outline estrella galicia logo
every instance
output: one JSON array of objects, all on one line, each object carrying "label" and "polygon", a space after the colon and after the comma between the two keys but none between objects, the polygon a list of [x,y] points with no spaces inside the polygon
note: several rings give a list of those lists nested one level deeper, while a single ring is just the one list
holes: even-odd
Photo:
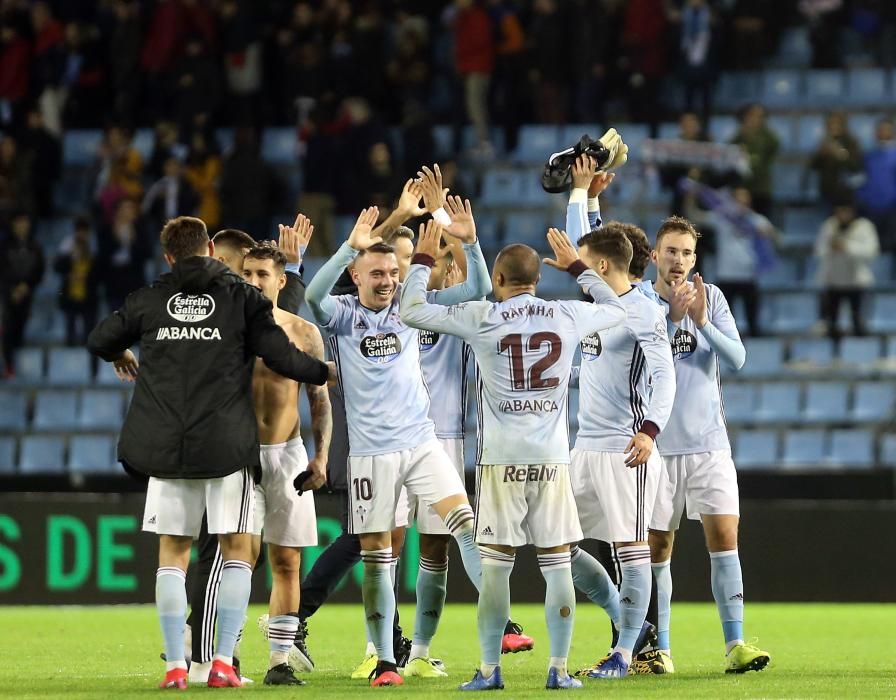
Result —
[{"label": "estrella galicia logo", "polygon": [[378,364],[382,364],[390,362],[397,358],[402,348],[400,338],[394,333],[379,333],[372,335],[365,336],[361,339],[360,350],[363,356],[372,361]]},{"label": "estrella galicia logo", "polygon": [[193,323],[202,321],[213,315],[215,308],[215,302],[211,295],[207,294],[195,295],[178,293],[169,298],[167,305],[167,311],[170,316],[179,322]]},{"label": "estrella galicia logo", "polygon": [[430,330],[421,329],[419,332],[419,348],[422,353],[432,349],[439,342],[440,335]]},{"label": "estrella galicia logo", "polygon": [[602,351],[602,344],[600,336],[598,333],[592,333],[584,338],[581,342],[581,349],[582,355],[587,361],[592,361],[598,358]]},{"label": "estrella galicia logo", "polygon": [[681,359],[691,356],[696,349],[697,345],[697,340],[695,336],[689,332],[683,329],[678,329],[675,334],[672,343],[672,351],[674,359]]}]

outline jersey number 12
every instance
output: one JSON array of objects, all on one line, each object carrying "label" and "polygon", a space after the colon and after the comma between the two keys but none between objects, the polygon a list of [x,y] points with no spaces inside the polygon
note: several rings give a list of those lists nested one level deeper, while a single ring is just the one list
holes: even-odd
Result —
[{"label": "jersey number 12", "polygon": [[[562,349],[562,340],[555,332],[538,332],[526,338],[521,334],[510,334],[502,338],[497,345],[499,354],[507,353],[509,357],[512,387],[513,391],[540,390],[546,390],[557,386],[560,380],[556,377],[543,378],[543,374],[555,364],[560,357]],[[524,361],[525,350],[531,353],[539,353],[547,345],[547,353],[526,369]]]}]

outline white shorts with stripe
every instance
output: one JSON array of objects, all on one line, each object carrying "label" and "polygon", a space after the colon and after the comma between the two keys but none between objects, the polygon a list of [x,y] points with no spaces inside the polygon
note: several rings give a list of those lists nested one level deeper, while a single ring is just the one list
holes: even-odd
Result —
[{"label": "white shorts with stripe", "polygon": [[300,436],[287,442],[261,446],[262,482],[255,487],[255,516],[254,535],[263,534],[263,542],[288,547],[307,547],[317,545],[317,526],[313,492],[308,491],[299,496],[294,486],[294,479],[308,466],[308,457]]},{"label": "white shorts with stripe", "polygon": [[[446,535],[451,533],[442,520],[431,506],[425,506],[415,497],[409,497],[408,501],[409,507],[409,522],[416,522],[418,531],[423,534]],[[464,442],[462,438],[455,439],[443,438],[437,438],[454,465],[462,481],[464,477]]]},{"label": "white shorts with stripe", "polygon": [[348,465],[349,519],[350,533],[357,534],[387,532],[407,525],[409,512],[408,499],[413,498],[419,503],[428,506],[454,495],[466,494],[464,483],[451,460],[438,440],[432,439],[412,449],[372,456],[350,456]]},{"label": "white shorts with stripe", "polygon": [[636,468],[629,468],[625,463],[626,455],[621,453],[599,452],[575,448],[571,453],[570,478],[584,537],[609,542],[638,542],[647,540],[647,531],[653,512],[661,476],[662,461],[655,448],[646,464]]},{"label": "white shorts with stripe", "polygon": [[682,455],[665,456],[663,460],[665,469],[665,478],[658,495],[650,528],[662,531],[673,531],[678,529],[682,515],[686,512],[689,519],[700,520],[702,515],[739,515],[739,494],[736,470],[729,450],[719,450],[710,452]]},{"label": "white shorts with stripe", "polygon": [[478,465],[477,470],[477,487],[475,531],[477,543],[485,545],[491,544],[515,547],[531,544],[540,548],[549,548],[578,542],[583,538],[569,476],[569,464],[551,464],[547,465]]},{"label": "white shorts with stripe", "polygon": [[254,523],[254,482],[250,469],[243,469],[224,477],[209,479],[168,479],[151,477],[148,484],[142,530],[162,535],[187,536],[195,538],[199,536],[203,513],[207,513],[208,534],[252,533]]}]

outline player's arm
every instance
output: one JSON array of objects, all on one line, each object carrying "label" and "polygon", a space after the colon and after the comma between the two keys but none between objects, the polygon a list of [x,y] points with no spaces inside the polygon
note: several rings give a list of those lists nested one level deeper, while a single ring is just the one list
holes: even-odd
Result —
[{"label": "player's arm", "polygon": [[362,211],[358,218],[349,238],[321,268],[308,284],[305,294],[311,313],[318,325],[325,327],[329,326],[336,311],[336,301],[330,297],[330,292],[348,265],[356,258],[359,251],[382,241],[381,237],[373,235],[372,231],[378,215],[378,209],[374,206]]},{"label": "player's arm", "polygon": [[[461,201],[460,197],[449,197],[446,202],[445,208],[452,222],[448,229],[451,235],[461,241],[466,262],[467,276],[463,283],[441,290],[436,291],[432,298],[434,302],[445,305],[456,304],[481,299],[490,293],[492,289],[489,271],[478,241],[470,200]],[[421,235],[425,229],[421,224]]]},{"label": "player's arm", "polygon": [[278,307],[293,314],[297,314],[305,295],[305,282],[302,276],[302,259],[314,230],[310,220],[299,212],[293,225],[289,226],[281,224],[279,228],[278,248],[285,254],[287,261],[285,270],[286,282],[278,297]]},{"label": "player's arm", "polygon": [[[304,385],[309,404],[311,416],[311,425],[315,449],[315,457],[309,461],[308,469],[313,474],[308,483],[308,489],[318,489],[326,483],[326,469],[332,434],[333,425],[331,405],[327,386]],[[306,341],[305,346],[311,356],[324,361],[324,347],[322,338],[318,329],[308,325],[306,333]]]},{"label": "player's arm", "polygon": [[746,351],[738,331],[726,299],[716,287],[712,289],[713,300],[711,317],[708,311],[709,305],[707,300],[708,294],[707,288],[700,275],[696,273],[693,278],[693,285],[695,292],[695,298],[688,309],[688,314],[693,320],[699,331],[719,357],[734,370],[740,370],[745,363]]},{"label": "player's arm", "polygon": [[652,314],[646,318],[633,318],[629,314],[629,320],[635,331],[636,338],[644,354],[648,372],[651,377],[651,393],[641,431],[648,433],[652,439],[664,428],[671,414],[676,388],[676,378],[671,348],[666,331],[666,320],[661,307],[651,308]]},{"label": "player's arm", "polygon": [[[450,206],[448,199],[449,189],[443,186],[443,177],[439,166],[436,162],[431,169],[425,166],[417,173],[425,209],[436,221],[444,226],[447,233],[452,234],[453,218],[449,212]],[[449,235],[445,237],[448,248],[453,255],[454,263],[460,273],[460,279],[465,281],[468,277],[467,260],[462,241],[455,235]]]},{"label": "player's arm", "polygon": [[330,370],[328,365],[298,349],[292,344],[283,329],[273,319],[273,304],[253,287],[245,284],[246,299],[244,309],[245,314],[247,351],[251,355],[261,357],[267,367],[281,375],[299,382],[323,385],[328,381]]},{"label": "player's arm", "polygon": [[435,220],[431,220],[422,227],[415,254],[408,274],[402,286],[400,300],[400,313],[402,321],[409,326],[453,335],[466,339],[473,328],[473,304],[468,303],[448,306],[427,302],[427,287],[431,269],[438,251],[442,228]]},{"label": "player's arm", "polygon": [[384,221],[373,229],[372,236],[384,239],[412,218],[422,216],[426,213],[425,209],[420,207],[420,202],[422,195],[420,183],[410,179],[405,183],[397,204]]},{"label": "player's arm", "polygon": [[127,350],[140,340],[140,323],[141,315],[138,309],[140,293],[133,293],[127,297],[122,308],[109,315],[92,330],[87,339],[87,348],[89,352],[108,362],[115,362],[123,357]]},{"label": "player's arm", "polygon": [[596,161],[590,156],[582,154],[576,160],[571,169],[572,187],[567,208],[565,229],[573,240],[578,240],[592,230],[588,207],[589,202],[588,191],[597,167]]}]

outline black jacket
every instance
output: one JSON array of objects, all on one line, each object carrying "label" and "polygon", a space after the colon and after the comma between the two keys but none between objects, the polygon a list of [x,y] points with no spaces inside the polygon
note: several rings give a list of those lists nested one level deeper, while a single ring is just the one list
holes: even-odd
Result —
[{"label": "black jacket", "polygon": [[327,382],[328,366],[296,349],[273,319],[271,303],[261,293],[230,272],[223,264],[209,257],[191,257],[177,263],[171,272],[163,275],[151,286],[142,288],[128,296],[123,308],[102,321],[87,338],[89,351],[110,362],[139,340],[141,355],[137,383],[119,441],[118,455],[127,470],[162,478],[212,478],[225,476],[245,467],[257,468],[260,464],[259,449],[251,383],[255,358],[260,356],[270,369],[297,381],[321,385]]}]

